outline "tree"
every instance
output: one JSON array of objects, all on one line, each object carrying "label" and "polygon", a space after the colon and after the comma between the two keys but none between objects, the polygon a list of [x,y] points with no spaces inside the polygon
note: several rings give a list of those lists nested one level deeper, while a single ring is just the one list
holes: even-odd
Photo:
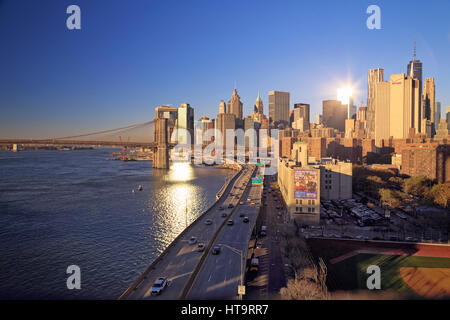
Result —
[{"label": "tree", "polygon": [[327,298],[326,293],[322,288],[320,281],[320,275],[316,268],[310,267],[311,268],[306,268],[301,271],[298,277],[288,280],[286,287],[281,289],[280,293],[283,298],[289,300],[323,300]]},{"label": "tree", "polygon": [[293,229],[284,228],[280,230],[280,248],[283,255],[283,261],[290,267],[294,274],[294,278],[288,280],[286,287],[280,290],[280,294],[283,299],[294,300],[326,299],[327,295],[326,280],[327,272],[323,261],[317,266],[309,250],[307,243],[303,238],[296,235]]},{"label": "tree", "polygon": [[398,194],[394,191],[390,189],[382,188],[379,191],[380,199],[383,203],[388,204],[391,208],[396,208],[400,206],[402,202]]},{"label": "tree", "polygon": [[430,192],[432,199],[434,203],[445,208],[450,207],[450,183],[446,183],[448,184],[437,184],[433,186]]},{"label": "tree", "polygon": [[404,181],[404,192],[422,198],[424,198],[427,193],[429,190],[432,183],[433,182],[429,179],[423,176],[419,176],[417,177],[413,177],[409,178]]}]

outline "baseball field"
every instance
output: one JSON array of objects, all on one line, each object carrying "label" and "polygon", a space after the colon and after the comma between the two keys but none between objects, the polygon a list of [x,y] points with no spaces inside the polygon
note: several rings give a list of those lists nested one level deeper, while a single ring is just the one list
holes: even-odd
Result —
[{"label": "baseball field", "polygon": [[375,298],[376,294],[387,295],[391,298],[410,299],[450,299],[450,246],[416,245],[412,244],[374,243],[363,242],[315,239],[310,239],[308,243],[315,258],[321,257],[325,262],[328,268],[327,284],[330,292],[362,292],[367,291],[367,280],[370,275],[366,272],[369,266],[374,265],[380,268],[381,289],[369,292]]}]

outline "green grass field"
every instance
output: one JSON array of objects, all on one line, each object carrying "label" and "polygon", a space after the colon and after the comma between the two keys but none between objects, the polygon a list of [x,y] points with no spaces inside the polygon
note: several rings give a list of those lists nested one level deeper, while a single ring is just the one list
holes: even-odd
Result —
[{"label": "green grass field", "polygon": [[[331,271],[338,290],[367,290],[366,281],[370,275],[366,272],[369,265],[376,265],[380,267],[381,271],[381,291],[394,291],[402,296],[413,298],[424,298],[410,288],[403,280],[400,274],[400,268],[404,267],[417,268],[433,268],[450,269],[450,259],[446,258],[411,256],[386,255],[378,254],[359,254],[354,256],[333,265]],[[434,270],[426,269],[429,274]]]}]

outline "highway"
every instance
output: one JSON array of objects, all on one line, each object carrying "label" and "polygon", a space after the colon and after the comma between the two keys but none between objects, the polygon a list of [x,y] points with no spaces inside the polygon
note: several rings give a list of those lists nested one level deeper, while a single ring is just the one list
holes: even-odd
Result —
[{"label": "highway", "polygon": [[[159,258],[157,263],[144,272],[145,277],[136,283],[132,284],[122,295],[119,299],[179,299],[182,292],[189,278],[198,265],[202,254],[205,254],[214,236],[223,224],[228,218],[222,216],[223,212],[230,216],[239,204],[240,198],[244,192],[253,171],[253,167],[249,166],[243,166],[243,170],[232,180],[222,198],[212,207],[210,211],[200,217],[189,227],[182,236],[175,240],[167,250],[165,254]],[[151,296],[151,288],[155,280],[160,277],[164,277],[168,278],[168,287],[158,296]],[[196,252],[198,243],[204,243],[206,248],[204,252]],[[196,244],[189,244],[189,239],[194,236],[198,239]],[[205,223],[209,218],[212,222],[210,226]],[[233,208],[228,208],[229,203],[233,204]],[[239,196],[232,196],[231,193]],[[221,205],[224,209],[220,210]]]},{"label": "highway", "polygon": [[[201,266],[199,273],[193,284],[187,294],[187,299],[198,300],[238,299],[237,291],[241,281],[241,260],[247,260],[247,253],[250,240],[259,212],[263,187],[262,185],[255,185],[249,187],[246,191],[242,200],[244,204],[241,204],[232,215],[233,225],[226,225],[221,231],[213,245],[221,247],[221,252],[217,255],[213,255],[209,251],[207,258]],[[249,223],[244,223],[241,214],[249,218]],[[241,259],[241,252],[245,259]]]}]

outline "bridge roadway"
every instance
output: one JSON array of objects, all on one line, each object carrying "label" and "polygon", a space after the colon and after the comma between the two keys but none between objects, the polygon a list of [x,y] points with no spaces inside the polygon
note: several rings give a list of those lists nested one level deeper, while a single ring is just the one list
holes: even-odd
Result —
[{"label": "bridge roadway", "polygon": [[[244,258],[244,275],[246,270],[248,251],[252,233],[255,227],[259,212],[262,199],[263,185],[252,185],[246,191],[243,198],[244,204],[239,206],[233,214],[231,218],[234,222],[233,226],[226,225],[221,231],[213,245],[221,247],[221,252],[217,255],[212,255],[210,251],[207,258],[201,267],[198,276],[189,290],[186,298],[193,300],[224,300],[237,299],[238,286],[241,280],[241,259],[240,250]],[[249,218],[249,223],[244,223],[241,214]],[[254,176],[259,176],[257,170]],[[261,168],[258,170],[265,170]],[[253,206],[251,202],[255,203]],[[263,177],[263,171],[261,175]]]},{"label": "bridge roadway", "polygon": [[[253,171],[254,166],[243,166],[243,170],[231,181],[223,197],[206,213],[195,221],[180,238],[175,240],[164,255],[160,257],[156,264],[149,267],[140,278],[127,289],[118,299],[162,299],[166,300],[179,299],[184,288],[191,275],[196,268],[203,254],[207,254],[211,240],[223,224],[228,218],[222,217],[222,213],[232,214],[238,205],[241,197],[245,190]],[[169,282],[168,287],[158,296],[151,296],[151,288],[155,280],[160,277],[167,277]],[[206,248],[204,252],[196,252],[197,244],[191,246],[188,242],[192,236],[197,237],[197,243],[204,243]],[[212,221],[212,225],[206,225],[205,222],[208,218]],[[237,197],[229,195],[231,192],[240,195]],[[228,208],[229,203],[233,204],[234,209]],[[218,209],[222,206],[224,210]]]},{"label": "bridge roadway", "polygon": [[[156,148],[157,144],[154,142],[130,142],[108,141],[100,141],[93,140],[89,141],[79,140],[72,140],[50,139],[5,139],[1,140],[0,138],[0,144],[13,144],[50,145],[81,145],[98,146],[102,146],[121,147],[124,145],[131,148],[142,147],[152,148]],[[169,147],[173,147],[174,144],[168,144]]]}]

